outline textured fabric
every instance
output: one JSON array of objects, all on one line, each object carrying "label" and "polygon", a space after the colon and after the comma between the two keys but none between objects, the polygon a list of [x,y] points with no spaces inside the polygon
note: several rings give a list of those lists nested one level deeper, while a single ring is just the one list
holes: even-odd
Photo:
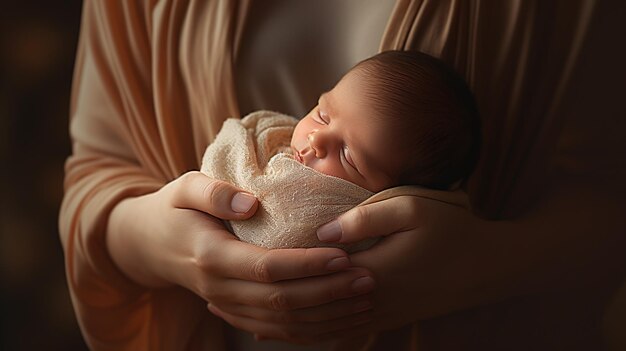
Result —
[{"label": "textured fabric", "polygon": [[[65,195],[61,209],[59,228],[66,259],[67,279],[79,324],[89,346],[96,350],[134,350],[225,349],[223,323],[209,315],[202,300],[184,289],[149,290],[133,284],[115,267],[105,247],[105,234],[109,212],[124,198],[150,193],[188,170],[198,169],[203,152],[228,117],[239,116],[232,69],[247,14],[248,1],[221,0],[99,1],[85,0],[81,33],[76,62],[71,107],[72,154],[66,164]],[[624,121],[610,114],[624,113],[618,89],[607,89],[618,98],[605,100],[599,79],[621,82],[623,61],[598,43],[615,32],[602,17],[616,18],[623,8],[609,6],[604,1],[397,0],[381,44],[381,49],[418,49],[442,58],[464,75],[476,97],[485,127],[480,161],[467,189],[474,208],[488,218],[515,218],[527,212],[552,178],[584,174],[583,184],[593,192],[600,186],[621,190],[624,173]],[[551,339],[546,349],[585,348],[576,338],[598,327],[584,322],[597,320],[607,296],[602,297],[589,315],[571,307],[554,310],[553,306],[581,291],[570,291],[535,304],[512,304],[481,309],[492,314],[461,314],[431,322],[419,337],[429,337],[433,349],[459,349],[459,345],[472,345],[477,349],[511,349],[510,339],[521,349],[540,349],[532,340]],[[371,339],[366,346],[372,349],[393,343],[397,350],[414,348],[418,334],[409,327]],[[607,74],[576,77],[575,86],[570,80],[583,64]],[[611,61],[617,72],[608,71],[603,60]],[[593,235],[604,230],[600,221]],[[597,33],[587,39],[589,27]]]},{"label": "textured fabric", "polygon": [[324,244],[317,239],[316,230],[322,225],[332,220],[370,197],[373,193],[359,186],[342,179],[323,174],[303,165],[295,160],[290,149],[291,136],[298,120],[292,117],[269,111],[258,111],[248,115],[242,119],[228,119],[215,139],[204,154],[201,171],[211,178],[223,180],[249,191],[259,199],[260,207],[252,218],[242,221],[230,221],[233,233],[243,241],[267,248],[284,248],[330,246],[340,247],[352,252],[370,247],[376,240],[369,240],[349,246]]},{"label": "textured fabric", "polygon": [[527,209],[541,192],[527,192],[528,188],[541,189],[551,170],[555,149],[566,115],[563,110],[563,97],[586,36],[596,1],[455,1],[418,0],[414,1],[399,1],[380,49],[399,49],[424,51],[447,62],[464,76],[475,95],[484,126],[483,149],[490,151],[483,153],[468,189],[475,210],[489,218],[515,217]]}]

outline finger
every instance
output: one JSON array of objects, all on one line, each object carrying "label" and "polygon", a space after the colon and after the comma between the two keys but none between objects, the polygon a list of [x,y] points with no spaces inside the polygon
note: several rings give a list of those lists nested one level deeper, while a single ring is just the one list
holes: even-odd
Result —
[{"label": "finger", "polygon": [[386,200],[356,207],[343,214],[335,220],[321,226],[317,231],[318,240],[325,242],[329,242],[350,243],[360,241],[368,238],[385,236],[396,233],[415,229],[417,221],[415,219],[418,212],[419,201],[416,197],[410,196],[400,196]]},{"label": "finger", "polygon": [[201,173],[196,171],[185,173],[185,174],[168,185],[174,191],[173,200],[173,206],[179,208],[195,209],[209,214],[221,219],[232,220],[237,220],[248,218],[254,214],[258,206],[258,202],[255,196],[236,187],[226,182],[212,179]]},{"label": "finger", "polygon": [[240,280],[231,280],[223,282],[223,289],[214,293],[209,299],[219,305],[222,302],[233,302],[267,309],[275,311],[290,311],[298,309],[322,305],[346,298],[363,295],[372,291],[375,286],[375,282],[370,272],[362,268],[352,268],[336,273],[322,276],[278,282],[273,284],[251,282]]},{"label": "finger", "polygon": [[315,248],[281,249],[269,250],[246,243],[237,241],[229,245],[212,250],[213,256],[209,258],[214,268],[224,276],[244,280],[260,282],[273,282],[328,274],[348,268],[351,264],[346,252],[337,248]]},{"label": "finger", "polygon": [[[353,329],[371,322],[373,313],[369,311],[362,312],[345,318],[341,318],[326,322],[316,323],[273,323],[235,315],[225,312],[215,305],[209,304],[208,309],[214,314],[227,322],[234,327],[251,333],[260,335],[260,339],[273,339],[282,340],[295,343],[306,343],[317,342],[327,340],[329,336],[337,335],[339,331]],[[327,337],[322,340],[321,337]]]},{"label": "finger", "polygon": [[276,311],[264,308],[239,304],[219,304],[220,310],[236,316],[246,317],[262,321],[281,323],[322,322],[340,318],[366,311],[372,308],[371,295],[366,295],[335,301],[324,305],[307,308],[298,309],[291,311]]}]

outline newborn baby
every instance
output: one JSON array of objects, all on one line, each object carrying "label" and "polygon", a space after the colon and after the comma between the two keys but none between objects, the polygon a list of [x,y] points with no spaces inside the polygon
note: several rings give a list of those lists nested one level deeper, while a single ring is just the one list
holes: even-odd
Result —
[{"label": "newborn baby", "polygon": [[[443,190],[457,184],[469,175],[477,158],[480,125],[472,97],[464,82],[436,58],[417,52],[387,51],[358,63],[329,91],[321,95],[316,106],[300,121],[275,112],[261,111],[250,114],[241,120],[229,119],[205,153],[201,170],[210,177],[230,182],[254,194],[261,201],[256,215],[245,221],[231,221],[232,230],[241,240],[269,248],[329,246],[318,241],[316,231],[319,226],[328,222],[382,190],[402,185],[414,185]],[[339,246],[349,251],[364,249],[372,244],[371,240],[347,247]]]}]

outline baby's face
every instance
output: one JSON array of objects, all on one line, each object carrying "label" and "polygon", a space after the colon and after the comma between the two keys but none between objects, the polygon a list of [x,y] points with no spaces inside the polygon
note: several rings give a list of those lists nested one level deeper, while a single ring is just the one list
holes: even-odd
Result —
[{"label": "baby's face", "polygon": [[362,78],[358,74],[348,73],[332,90],[321,95],[316,106],[298,123],[292,137],[291,144],[296,160],[322,173],[344,179],[374,192],[380,191],[393,185],[392,169],[397,169],[394,154],[388,147],[390,136],[381,120],[372,116],[373,111],[367,107],[359,82]]}]

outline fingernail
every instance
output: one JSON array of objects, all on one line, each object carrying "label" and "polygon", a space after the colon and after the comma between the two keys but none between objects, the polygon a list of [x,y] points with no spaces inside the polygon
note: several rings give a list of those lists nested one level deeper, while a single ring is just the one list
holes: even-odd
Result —
[{"label": "fingernail", "polygon": [[342,236],[342,230],[338,220],[334,220],[325,224],[318,228],[317,232],[317,236],[319,240],[324,242],[339,241]]},{"label": "fingernail", "polygon": [[353,293],[360,294],[365,293],[371,291],[374,287],[374,281],[371,277],[365,276],[367,277],[362,277],[358,278],[352,282],[351,287]]},{"label": "fingernail", "polygon": [[234,212],[241,213],[245,213],[249,211],[256,201],[255,197],[249,194],[242,192],[237,192],[233,197],[231,203],[231,207]]},{"label": "fingernail", "polygon": [[334,271],[342,270],[346,268],[350,267],[350,262],[348,258],[346,257],[338,257],[330,260],[326,266],[327,270]]},{"label": "fingernail", "polygon": [[207,306],[208,310],[212,313],[217,316],[220,316],[219,312],[210,302]]}]

